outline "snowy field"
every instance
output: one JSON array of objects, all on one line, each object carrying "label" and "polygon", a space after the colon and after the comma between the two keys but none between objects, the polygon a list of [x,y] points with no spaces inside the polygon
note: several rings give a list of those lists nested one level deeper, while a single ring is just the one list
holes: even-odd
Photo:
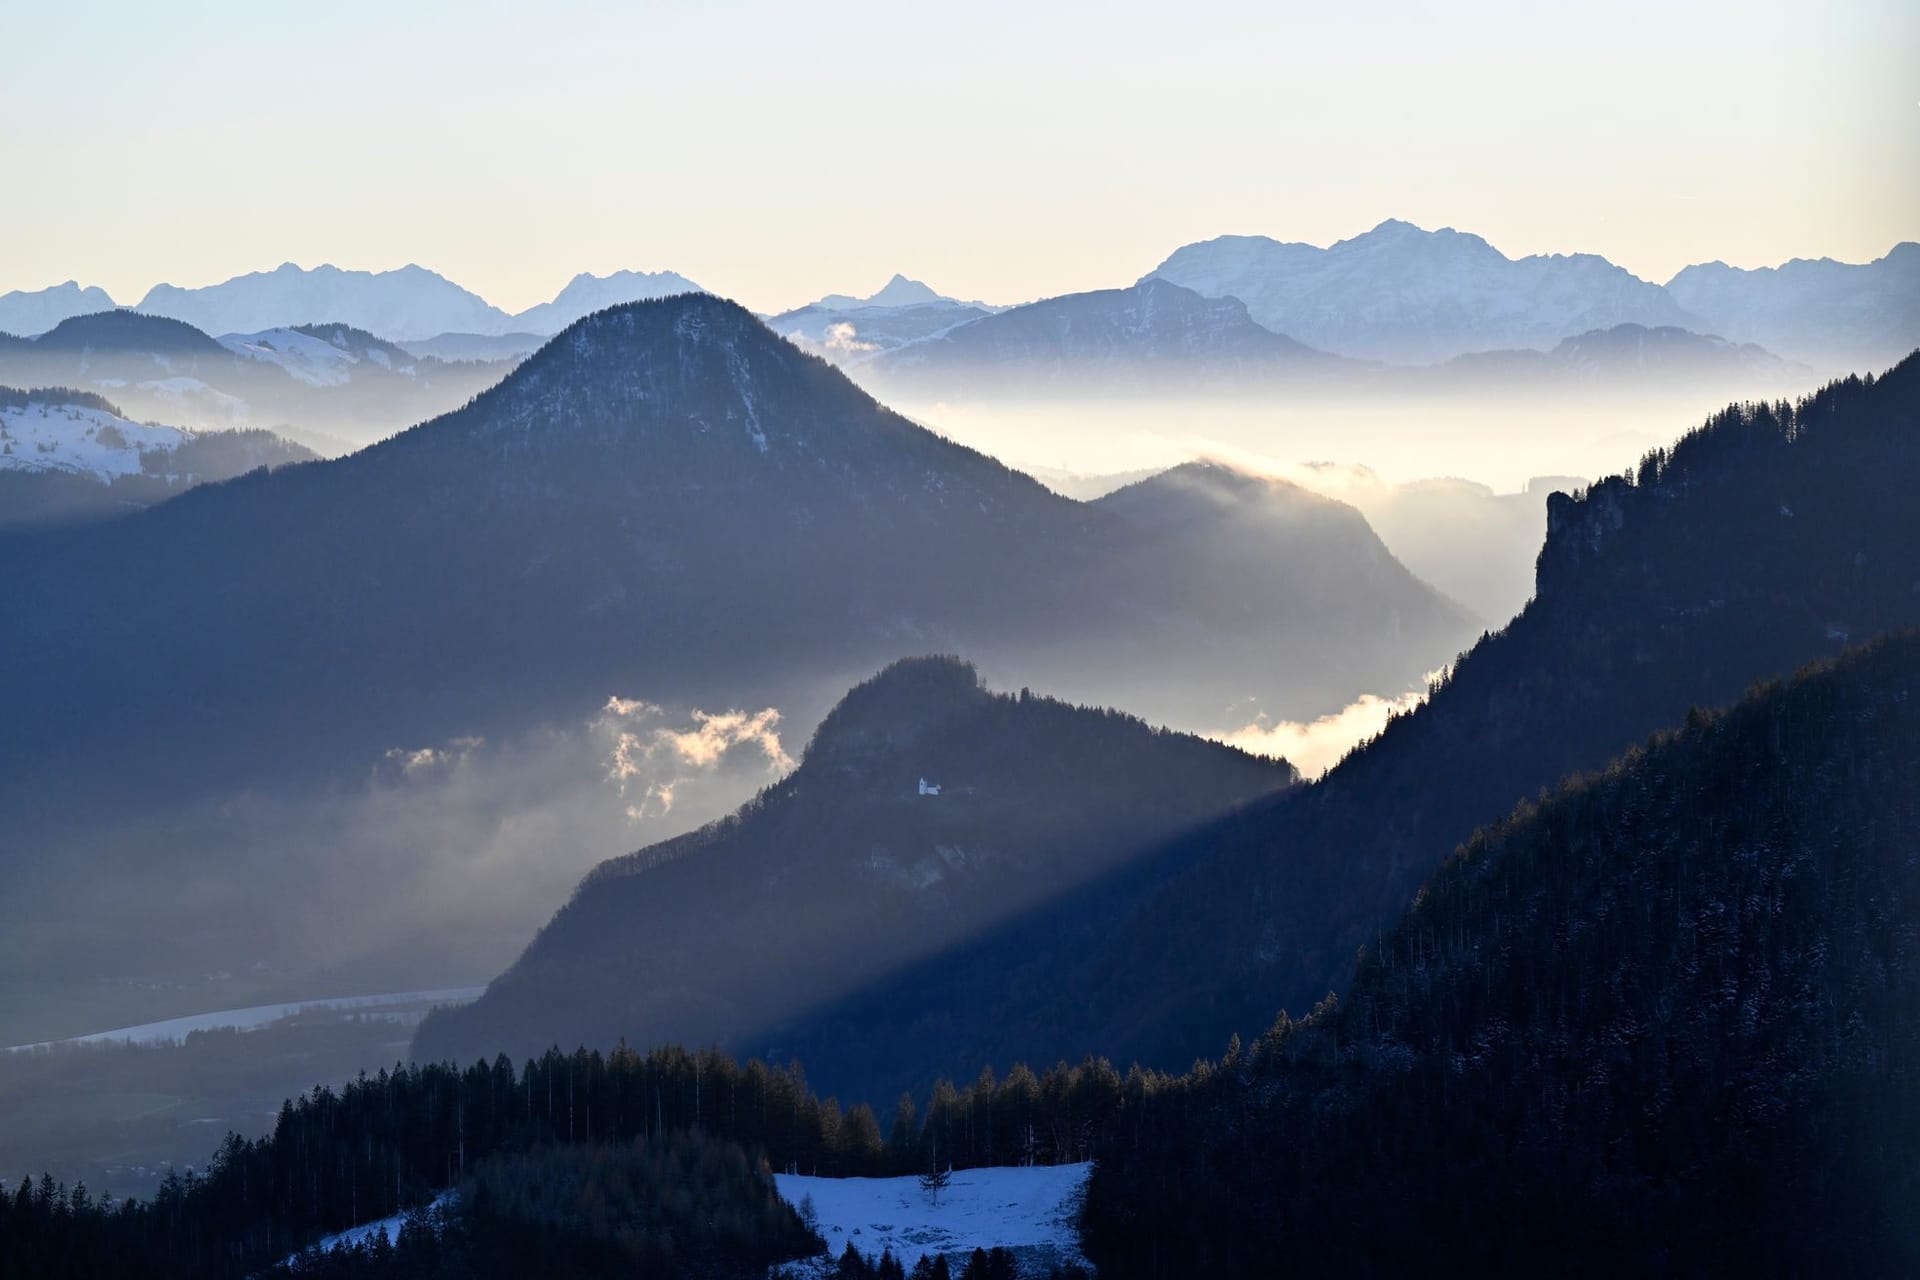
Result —
[{"label": "snowy field", "polygon": [[191,434],[179,428],[139,424],[98,409],[69,404],[50,404],[32,400],[24,406],[0,409],[0,440],[4,440],[4,451],[0,451],[0,470],[61,471],[92,475],[104,483],[121,476],[140,475],[145,467],[143,453],[172,451]]},{"label": "snowy field", "polygon": [[[324,1253],[341,1244],[352,1246],[361,1244],[372,1239],[376,1233],[385,1235],[389,1244],[396,1243],[408,1214],[402,1213],[356,1226],[322,1238],[313,1247]],[[429,1211],[439,1210],[449,1203],[456,1193],[452,1191],[445,1191],[436,1196],[427,1207]],[[285,1260],[289,1264],[300,1255],[294,1254]]]},{"label": "snowy field", "polygon": [[11,1051],[90,1043],[178,1044],[191,1032],[226,1028],[257,1030],[286,1018],[318,1012],[335,1012],[345,1015],[379,1015],[403,1019],[423,1014],[436,1005],[465,1003],[478,998],[484,987],[461,987],[310,1000],[201,1013],[59,1040],[8,1047]]},{"label": "snowy field", "polygon": [[775,1174],[779,1194],[797,1207],[810,1197],[819,1230],[836,1260],[850,1240],[861,1253],[875,1256],[888,1249],[909,1268],[924,1254],[945,1253],[952,1263],[962,1261],[976,1248],[1000,1246],[1027,1253],[1044,1268],[1052,1263],[1080,1262],[1075,1221],[1091,1164],[1081,1163],[1061,1166],[989,1168],[953,1171],[950,1184],[933,1204],[916,1177],[870,1179]]}]

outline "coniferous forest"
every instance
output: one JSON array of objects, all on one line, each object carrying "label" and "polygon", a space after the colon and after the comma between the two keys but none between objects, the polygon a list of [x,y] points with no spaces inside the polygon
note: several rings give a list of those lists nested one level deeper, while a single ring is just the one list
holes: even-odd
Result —
[{"label": "coniferous forest", "polygon": [[1471,1274],[1527,1272],[1542,1258],[1577,1274],[1912,1274],[1920,1261],[1920,931],[1920,637],[1907,633],[1755,693],[1724,714],[1697,713],[1600,774],[1576,780],[1478,834],[1428,882],[1400,922],[1361,954],[1350,990],[1164,1088],[1140,1125],[1101,1147],[1085,1213],[1086,1246],[1105,1277],[1266,1276],[1283,1265],[1310,1274],[1410,1274],[1434,1264]]}]

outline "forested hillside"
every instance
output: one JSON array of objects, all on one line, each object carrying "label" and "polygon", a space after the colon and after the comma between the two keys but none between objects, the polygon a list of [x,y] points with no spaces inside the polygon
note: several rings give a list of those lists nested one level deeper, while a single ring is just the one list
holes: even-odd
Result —
[{"label": "forested hillside", "polygon": [[[820,1002],[1124,863],[1163,838],[1298,780],[1291,767],[1109,711],[1076,707],[1041,696],[989,694],[970,665],[949,658],[899,662],[850,692],[822,722],[797,769],[722,823],[602,865],[481,1000],[434,1013],[415,1038],[416,1053],[427,1060],[526,1051],[548,1044],[679,1043],[737,1045]],[[808,1066],[825,1079],[841,1080],[852,1066],[829,1050]]]},{"label": "forested hillside", "polygon": [[1087,1247],[1106,1277],[1420,1273],[1442,1257],[1450,1271],[1499,1274],[1550,1267],[1583,1274],[1910,1274],[1920,1262],[1911,1213],[1920,1191],[1920,638],[1908,633],[1756,693],[1724,714],[1696,714],[1603,773],[1579,779],[1478,834],[1430,879],[1403,917],[1363,951],[1348,993],[1162,1090],[1142,1122],[1105,1135],[1085,1214]]},{"label": "forested hillside", "polygon": [[541,1249],[623,1274],[659,1274],[660,1258],[719,1251],[713,1276],[763,1275],[770,1247],[794,1257],[812,1250],[790,1213],[771,1204],[769,1168],[827,1176],[899,1176],[926,1172],[938,1161],[952,1167],[1082,1162],[1118,1116],[1136,1113],[1160,1081],[1136,1071],[1123,1078],[1102,1060],[1037,1075],[1018,1066],[1001,1079],[988,1072],[964,1088],[938,1081],[920,1104],[902,1096],[884,1131],[872,1108],[815,1096],[798,1065],[785,1069],[668,1047],[641,1054],[621,1045],[610,1053],[550,1050],[516,1070],[504,1055],[471,1065],[396,1066],[334,1090],[319,1087],[283,1106],[272,1132],[253,1142],[230,1134],[204,1170],[169,1179],[152,1201],[107,1203],[45,1177],[0,1195],[0,1280],[39,1280],[43,1277],[216,1277],[249,1275],[350,1226],[424,1210],[450,1188],[440,1219],[451,1239],[402,1241],[394,1271],[377,1257],[372,1274],[404,1276],[414,1261],[447,1280],[528,1274]]},{"label": "forested hillside", "polygon": [[1846,379],[1797,404],[1733,406],[1639,467],[1574,497],[1553,496],[1534,600],[1506,629],[1483,638],[1427,699],[1314,785],[1243,809],[1060,901],[861,991],[772,1037],[767,1050],[810,1060],[830,1046],[863,1064],[862,1081],[881,1092],[940,1070],[963,1074],[988,1061],[1073,1059],[1090,1050],[1176,1069],[1234,1034],[1264,1027],[1278,1007],[1301,1012],[1346,981],[1356,949],[1375,940],[1425,878],[1472,831],[1576,770],[1596,768],[1695,706],[1726,705],[1752,684],[1920,617],[1920,356],[1879,378]]}]

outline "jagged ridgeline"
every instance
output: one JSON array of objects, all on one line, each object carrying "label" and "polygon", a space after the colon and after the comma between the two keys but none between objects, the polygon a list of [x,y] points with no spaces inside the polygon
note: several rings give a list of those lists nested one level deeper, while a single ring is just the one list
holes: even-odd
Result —
[{"label": "jagged ridgeline", "polygon": [[1692,706],[1725,706],[1751,685],[1890,629],[1920,621],[1920,355],[1880,377],[1841,380],[1798,404],[1731,407],[1626,477],[1604,481],[1579,498],[1553,497],[1534,601],[1506,628],[1479,641],[1430,699],[1312,786],[1251,805],[1045,907],[873,985],[783,1030],[778,1054],[860,1062],[862,1082],[880,1096],[941,1071],[964,1075],[984,1062],[1075,1060],[1089,1050],[1176,1070],[1238,1033],[1254,1033],[1281,1007],[1300,1012],[1346,982],[1357,948],[1374,942],[1430,872],[1470,833],[1573,772],[1600,767],[1648,734],[1680,722]]},{"label": "jagged ridgeline", "polygon": [[1399,922],[1364,951],[1347,995],[1172,1085],[1105,1137],[1085,1212],[1086,1244],[1105,1277],[1422,1273],[1444,1258],[1448,1271],[1495,1274],[1552,1267],[1581,1274],[1913,1274],[1920,1260],[1920,931],[1920,641],[1910,631],[1758,691],[1724,714],[1696,714],[1601,774],[1577,780],[1478,834],[1431,878]]},{"label": "jagged ridgeline", "polygon": [[[1291,767],[1192,736],[1155,729],[1129,716],[1034,696],[989,694],[971,666],[954,658],[898,662],[848,694],[820,725],[798,769],[731,817],[698,832],[602,865],[479,1002],[430,1016],[415,1040],[417,1058],[462,1060],[502,1049],[518,1053],[548,1044],[759,1043],[769,1028],[876,976],[1126,863],[1160,839],[1298,780]],[[832,1088],[858,1072],[829,1052],[808,1069]]]}]

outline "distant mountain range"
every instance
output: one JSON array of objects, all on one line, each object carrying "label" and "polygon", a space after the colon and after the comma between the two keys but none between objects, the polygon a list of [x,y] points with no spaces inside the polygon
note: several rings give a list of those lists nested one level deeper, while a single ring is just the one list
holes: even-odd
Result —
[{"label": "distant mountain range", "polygon": [[810,304],[766,318],[770,328],[809,351],[845,368],[860,364],[879,353],[935,335],[955,326],[990,315],[997,309],[981,303],[968,303],[940,295],[925,284],[896,274],[884,288],[864,299],[832,294]]},{"label": "distant mountain range", "polygon": [[[173,849],[165,822],[139,819],[250,786],[357,777],[399,745],[512,741],[547,724],[581,724],[617,693],[679,707],[781,707],[810,720],[817,691],[905,654],[965,650],[1003,685],[1048,688],[1084,702],[1127,703],[1160,722],[1206,725],[1244,698],[1291,717],[1333,711],[1363,690],[1403,688],[1479,625],[1399,565],[1351,508],[1286,486],[1244,485],[1229,475],[1181,475],[1096,504],[1077,503],[882,408],[837,371],[782,340],[741,307],[701,294],[604,310],[578,323],[468,405],[343,459],[245,476],[50,544],[0,543],[11,608],[0,612],[0,662],[16,674],[0,729],[0,815],[58,867],[57,851],[98,837],[97,823],[135,822],[150,848],[126,874],[136,878],[188,858],[240,892],[243,853],[211,843]],[[178,323],[113,312],[97,328],[175,326],[176,365],[243,367],[301,386],[278,360],[239,354]],[[86,765],[106,743],[137,760],[107,806],[66,803],[97,788]],[[310,370],[311,352],[275,344],[270,355]],[[60,330],[40,342],[88,347]],[[292,875],[286,860],[257,873]]]},{"label": "distant mountain range", "polygon": [[1346,363],[1255,323],[1244,304],[1232,297],[1211,298],[1156,277],[1124,289],[1103,290],[1045,300],[978,317],[871,357],[858,367],[862,381],[880,390],[936,399],[983,392],[1010,395],[1138,388],[1252,389],[1279,380],[1328,375]]},{"label": "distant mountain range", "polygon": [[363,330],[336,323],[231,334],[219,341],[181,321],[129,311],[110,311],[69,318],[33,340],[0,336],[0,387],[66,386],[106,395],[132,416],[200,430],[266,427],[319,453],[341,453],[459,405],[504,376],[512,362],[454,362],[418,357]]},{"label": "distant mountain range", "polygon": [[1755,394],[1813,376],[1810,368],[1781,358],[1754,343],[1738,343],[1672,326],[1652,328],[1630,322],[1567,337],[1547,350],[1500,350],[1456,356],[1434,373],[1434,381],[1449,377],[1466,382],[1517,387],[1533,385],[1629,380],[1631,385],[1714,381]]},{"label": "distant mountain range", "polygon": [[1449,229],[1431,231],[1391,219],[1363,234],[1324,248],[1254,236],[1226,236],[1182,247],[1149,273],[1212,297],[1238,297],[1258,324],[1329,352],[1398,364],[1435,364],[1470,353],[1513,348],[1545,350],[1574,335],[1628,325],[1719,335],[1735,342],[1759,342],[1780,355],[1838,372],[1884,366],[1920,344],[1920,246],[1905,243],[1872,264],[1790,263],[1782,268],[1743,273],[1717,264],[1687,268],[1663,288],[1592,254],[1540,255],[1510,259],[1478,236]]},{"label": "distant mountain range", "polygon": [[[1175,283],[1210,299],[1238,299],[1255,325],[1321,352],[1396,365],[1438,365],[1460,355],[1503,350],[1549,351],[1566,339],[1628,325],[1721,337],[1735,344],[1758,344],[1781,358],[1835,373],[1884,366],[1920,345],[1920,245],[1904,242],[1871,264],[1796,260],[1775,268],[1740,270],[1717,262],[1687,267],[1662,287],[1590,253],[1509,258],[1477,235],[1392,220],[1327,248],[1254,236],[1224,236],[1181,247],[1144,277]],[[446,342],[416,353],[456,359],[525,355],[524,339],[487,349],[476,342],[518,335],[549,336],[600,307],[701,289],[674,271],[577,275],[554,299],[513,315],[417,264],[379,273],[289,264],[201,288],[156,285],[135,309],[182,319],[215,336],[335,321],[405,345]],[[835,293],[769,319],[772,327],[841,365],[854,365],[1002,309],[941,294],[922,282],[898,275],[867,297]],[[104,291],[69,282],[49,289],[0,295],[0,334],[37,335],[64,319],[114,306]]]},{"label": "distant mountain range", "polygon": [[40,334],[73,317],[115,309],[117,305],[104,289],[94,286],[83,287],[70,280],[62,284],[35,291],[12,291],[0,296],[0,334],[27,336]]},{"label": "distant mountain range", "polygon": [[1229,236],[1181,247],[1148,275],[1186,286],[1206,296],[1239,298],[1259,324],[1324,350],[1397,364],[1431,364],[1473,351],[1550,346],[1571,335],[1624,323],[1690,327],[1687,312],[1660,288],[1595,255],[1555,255],[1510,259],[1478,236],[1447,229],[1434,232],[1391,219],[1363,234],[1323,248],[1253,236]]},{"label": "distant mountain range", "polygon": [[1756,342],[1800,360],[1831,368],[1871,368],[1894,363],[1920,345],[1920,243],[1902,242],[1883,257],[1865,265],[1799,258],[1774,268],[1738,269],[1719,262],[1687,267],[1666,284],[1667,292],[1709,328],[1732,339]]},{"label": "distant mountain range", "polygon": [[941,294],[923,282],[896,272],[881,289],[863,298],[840,294],[827,294],[809,306],[824,311],[847,312],[876,309],[893,309],[944,305],[988,312],[1001,309],[980,301],[964,301]]},{"label": "distant mountain range", "polygon": [[[211,335],[244,333],[322,323],[345,324],[397,342],[423,341],[446,335],[493,337],[524,332],[548,337],[595,309],[701,289],[678,273],[619,271],[603,278],[584,273],[573,278],[553,300],[512,315],[432,271],[414,264],[383,272],[345,270],[326,264],[308,270],[287,262],[272,271],[252,273],[202,288],[156,285],[130,310],[181,320]],[[117,304],[102,290],[69,283],[46,290],[0,294],[0,333],[28,336],[42,333],[66,319],[114,308]]]}]

